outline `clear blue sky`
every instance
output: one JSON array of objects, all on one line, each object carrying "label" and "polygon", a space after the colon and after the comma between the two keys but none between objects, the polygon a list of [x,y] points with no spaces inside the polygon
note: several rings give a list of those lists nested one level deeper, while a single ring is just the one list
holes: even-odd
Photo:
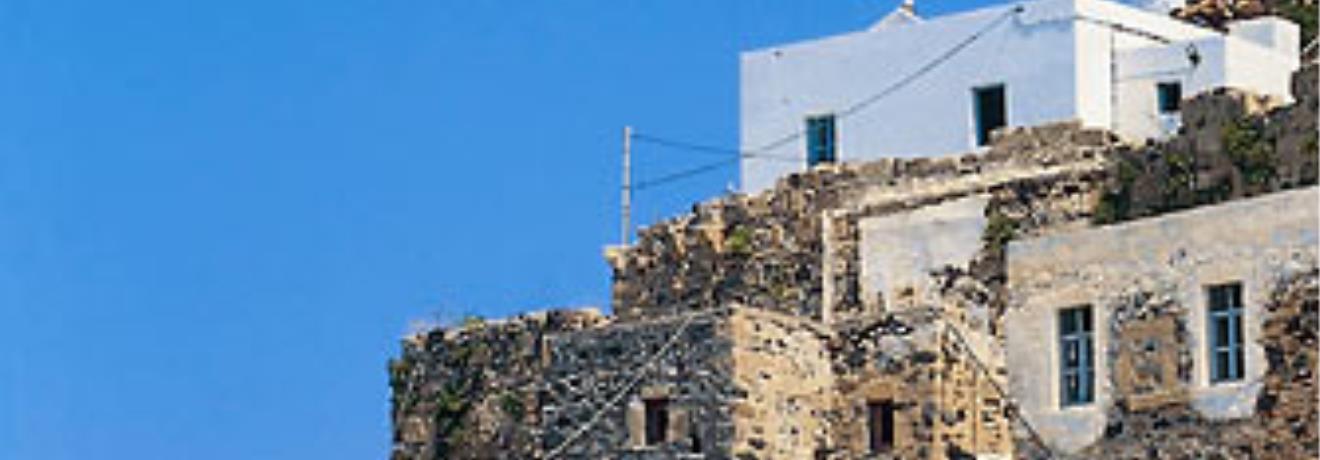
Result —
[{"label": "clear blue sky", "polygon": [[[533,308],[608,303],[608,276],[600,248],[616,238],[620,128],[628,123],[650,133],[733,147],[737,138],[737,51],[862,28],[894,7],[897,0],[782,1],[359,1],[119,1],[11,0],[0,3],[0,459],[361,459],[386,457],[390,441],[386,365],[411,321],[444,312],[502,316]],[[736,169],[729,168],[637,196],[640,222],[674,214],[735,180]],[[638,146],[637,177],[651,177],[700,164],[710,157]],[[969,9],[970,3],[922,1],[924,12]]]}]

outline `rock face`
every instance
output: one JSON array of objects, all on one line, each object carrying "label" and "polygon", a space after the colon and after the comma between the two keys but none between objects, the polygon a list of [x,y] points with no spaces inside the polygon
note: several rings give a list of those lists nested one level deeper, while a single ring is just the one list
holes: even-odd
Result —
[{"label": "rock face", "polygon": [[[1295,104],[1286,107],[1231,90],[1204,95],[1184,103],[1184,132],[1168,141],[1139,146],[1121,144],[1107,133],[1068,123],[997,131],[991,149],[976,155],[827,165],[783,178],[771,189],[753,196],[731,195],[696,205],[690,213],[642,230],[635,245],[610,252],[613,318],[585,312],[550,312],[468,327],[431,331],[405,339],[402,356],[391,362],[395,458],[662,459],[1042,458],[1064,454],[1088,458],[1306,457],[1316,455],[1316,257],[1292,257],[1282,237],[1261,239],[1251,250],[1216,258],[1233,270],[1267,262],[1289,268],[1279,278],[1248,286],[1254,362],[1248,409],[1208,407],[1193,390],[1205,367],[1203,300],[1195,295],[1172,295],[1156,275],[1097,296],[1071,298],[1104,310],[1094,334],[1106,340],[1095,349],[1105,399],[1095,401],[1082,425],[1035,415],[1028,396],[1040,390],[1054,396],[1054,368],[1040,368],[1046,387],[1023,385],[1010,364],[1020,355],[1054,356],[1054,323],[1031,327],[1041,338],[1026,349],[1014,348],[1025,301],[1053,309],[1070,305],[1067,273],[1053,268],[1014,277],[1015,247],[1090,234],[1119,234],[1134,225],[1161,226],[1189,215],[1229,213],[1234,206],[1316,192],[1316,71],[1314,65],[1297,76]],[[1118,267],[1148,259],[1181,267],[1218,252],[1115,251],[1101,254]],[[1214,240],[1229,227],[1210,224],[1178,227],[1188,241]],[[1098,434],[1075,445],[1061,446],[1060,436],[1081,426]],[[1269,218],[1241,222],[1263,236],[1283,231]],[[1075,282],[1098,287],[1119,277],[1076,278]],[[1060,244],[1039,250],[1067,252],[1081,249]]]}]

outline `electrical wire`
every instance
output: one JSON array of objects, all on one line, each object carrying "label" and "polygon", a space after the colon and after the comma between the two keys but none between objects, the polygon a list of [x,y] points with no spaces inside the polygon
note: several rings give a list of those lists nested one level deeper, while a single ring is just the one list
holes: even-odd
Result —
[{"label": "electrical wire", "polygon": [[633,140],[671,148],[702,153],[709,153],[723,155],[733,155],[745,158],[757,158],[797,162],[801,161],[801,158],[756,153],[721,147],[699,144],[678,140],[638,133],[633,132],[632,136]]},{"label": "electrical wire", "polygon": [[631,187],[633,191],[643,190],[668,183],[705,173],[737,162],[742,158],[738,157],[730,157],[706,164],[659,177],[639,182]]},{"label": "electrical wire", "polygon": [[727,308],[716,310],[710,310],[692,313],[682,321],[659,350],[654,353],[640,366],[634,369],[632,378],[602,405],[598,407],[591,417],[582,425],[572,432],[560,443],[555,447],[549,450],[543,460],[552,460],[560,456],[576,441],[598,423],[610,409],[616,406],[648,375],[648,371],[658,363],[680,339],[692,323],[698,318],[725,311]]},{"label": "electrical wire", "polygon": [[[714,163],[707,164],[639,183],[632,190],[637,190],[657,186],[710,171],[742,158],[754,158],[798,162],[802,159],[765,154],[765,152],[795,141],[806,135],[806,129],[798,129],[791,133],[765,145],[751,150],[744,150],[706,145],[652,135],[633,133],[632,139],[672,148],[698,152],[733,155],[733,158]],[[878,92],[849,106],[835,115],[837,121],[856,114],[923,77],[961,52],[1012,16],[1022,12],[1024,8],[1019,4],[971,34],[921,67]]]}]

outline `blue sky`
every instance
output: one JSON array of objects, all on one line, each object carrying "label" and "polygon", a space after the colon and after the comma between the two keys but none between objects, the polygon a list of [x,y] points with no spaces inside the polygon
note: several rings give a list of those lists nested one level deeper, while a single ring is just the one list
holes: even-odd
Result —
[{"label": "blue sky", "polygon": [[[893,8],[897,0],[781,1],[340,1],[122,1],[10,0],[0,4],[0,459],[192,459],[385,458],[390,444],[386,364],[411,321],[447,315],[501,316],[547,306],[608,305],[608,271],[599,254],[617,236],[620,126],[703,143],[734,146],[737,138],[737,51],[862,28]],[[640,223],[675,214],[737,180],[732,167],[636,195]],[[710,157],[638,145],[635,176],[645,179],[705,163]],[[918,5],[927,14],[967,9],[983,2],[943,2]]]}]

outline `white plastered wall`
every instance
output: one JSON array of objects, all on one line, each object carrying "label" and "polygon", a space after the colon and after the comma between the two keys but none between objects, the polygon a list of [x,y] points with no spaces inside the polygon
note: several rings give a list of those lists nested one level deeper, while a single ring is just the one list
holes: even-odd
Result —
[{"label": "white plastered wall", "polygon": [[[1017,16],[1005,19],[1015,5],[1002,5],[911,25],[853,33],[744,53],[741,58],[741,148],[776,157],[803,159],[801,163],[749,158],[742,163],[743,190],[756,191],[772,185],[776,178],[805,168],[805,140],[800,137],[768,150],[760,149],[801,131],[807,115],[842,112],[892,87],[913,74],[921,77],[837,122],[838,156],[843,162],[889,157],[916,157],[967,152],[975,147],[972,88],[993,84],[1005,84],[1009,125],[1033,125],[1076,118],[1073,37],[1072,0],[1042,0],[1028,3]],[[1003,21],[939,65],[923,73],[920,69],[999,19]]]},{"label": "white plastered wall", "polygon": [[[1177,127],[1177,117],[1159,117],[1154,101],[1155,83],[1173,78],[1184,82],[1184,97],[1225,84],[1287,99],[1289,75],[1297,67],[1296,58],[1260,43],[1287,40],[1288,25],[1262,24],[1241,32],[1242,37],[1228,36],[1155,13],[1104,0],[1038,0],[992,7],[901,26],[856,32],[742,53],[741,59],[740,148],[776,159],[746,157],[741,162],[742,189],[748,192],[762,191],[784,175],[805,169],[805,139],[800,136],[807,116],[833,113],[840,116],[836,125],[838,157],[841,161],[862,161],[886,157],[927,157],[976,151],[972,88],[993,84],[1005,84],[1007,121],[1010,126],[1030,126],[1075,119],[1087,127],[1113,129],[1131,140],[1164,136]],[[934,67],[922,70],[978,32],[981,36]],[[1195,45],[1202,63],[1187,69],[1187,45]],[[1023,11],[987,29],[1020,5]]]},{"label": "white plastered wall", "polygon": [[[1111,308],[1123,292],[1164,291],[1184,308],[1192,352],[1192,379],[1189,390],[1192,406],[1212,420],[1251,417],[1267,364],[1259,340],[1265,315],[1263,305],[1277,281],[1315,266],[1320,238],[1320,189],[1312,187],[1185,211],[1129,223],[1015,242],[1008,247],[1009,308],[1004,317],[1006,356],[1010,390],[1026,417],[1053,448],[1072,453],[1098,440],[1103,433],[1112,396],[1107,357]],[[1239,382],[1210,384],[1208,376],[1205,314],[1206,286],[1228,282],[1242,282],[1244,310],[1245,378]],[[1064,408],[1059,403],[1057,324],[1058,309],[1091,304],[1094,313],[1095,403]]]}]

